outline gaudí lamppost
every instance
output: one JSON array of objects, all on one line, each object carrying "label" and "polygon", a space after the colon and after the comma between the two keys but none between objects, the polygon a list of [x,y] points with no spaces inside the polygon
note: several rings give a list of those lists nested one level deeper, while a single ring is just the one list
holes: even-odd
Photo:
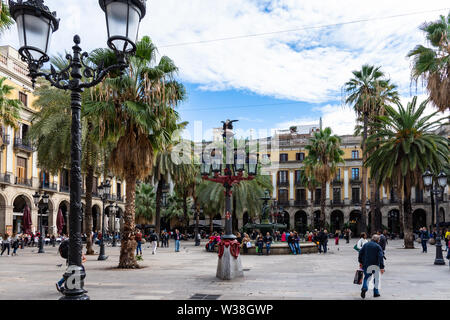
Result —
[{"label": "gaud\u00ed lamppost", "polygon": [[[227,120],[223,125],[223,137],[226,148],[225,160],[226,164],[222,175],[222,167],[223,159],[221,150],[214,150],[211,158],[204,155],[201,170],[202,179],[222,184],[225,189],[225,234],[218,245],[219,249],[219,257],[216,277],[225,280],[230,280],[236,277],[243,277],[243,272],[239,252],[240,245],[236,238],[232,233],[232,190],[233,186],[245,180],[252,180],[256,176],[258,159],[257,154],[248,154],[235,150],[233,136],[234,136],[232,123],[236,121]],[[248,176],[244,177],[244,172],[246,162]],[[210,177],[212,168],[213,177]]]},{"label": "gaud\u00ed lamppost", "polygon": [[[440,228],[439,223],[440,225],[439,208],[439,197],[443,192],[447,184],[447,178],[446,174],[442,171],[436,178],[428,169],[423,175],[423,180],[425,187],[430,189],[430,193],[433,193],[435,201],[436,225],[436,244],[435,242],[436,250],[436,255],[434,263],[436,265],[445,265],[445,263],[442,252],[442,248]],[[435,179],[434,184],[432,183]]]},{"label": "gaud\u00ed lamppost", "polygon": [[112,247],[116,247],[117,245],[116,239],[117,233],[116,222],[117,216],[119,212],[119,208],[116,202],[115,205],[111,205],[110,209],[111,213],[114,218],[113,225],[113,236]]},{"label": "gaud\u00ed lamppost", "polygon": [[125,70],[127,66],[126,59],[128,55],[133,55],[136,50],[136,43],[140,22],[146,14],[145,0],[99,0],[99,5],[105,13],[108,37],[107,43],[109,48],[115,52],[118,63],[107,67],[102,63],[95,67],[85,63],[89,55],[80,48],[80,37],[76,34],[73,39],[74,43],[72,48],[73,54],[66,54],[67,67],[58,72],[52,65],[49,72],[40,71],[44,64],[50,60],[48,54],[52,35],[59,27],[60,20],[56,18],[56,12],[51,12],[42,0],[9,0],[9,6],[11,15],[17,24],[20,46],[19,52],[22,60],[28,64],[29,72],[33,85],[38,77],[42,77],[49,81],[51,85],[59,89],[71,91],[71,105],[72,113],[71,136],[70,203],[70,211],[69,220],[70,230],[68,267],[64,275],[66,279],[63,299],[72,300],[83,300],[90,299],[83,290],[85,274],[81,261],[82,253],[81,230],[82,215],[81,192],[81,124],[80,120],[81,102],[81,94],[84,89],[92,87],[98,84],[113,70]]},{"label": "gaud\u00ed lamppost", "polygon": [[100,252],[98,258],[98,260],[105,260],[109,257],[105,255],[105,247],[104,243],[105,235],[105,205],[110,195],[111,186],[109,180],[106,180],[106,182],[102,182],[100,186],[97,187],[98,192],[100,197],[102,201],[102,237],[100,241]]},{"label": "gaud\u00ed lamppost", "polygon": [[37,190],[33,196],[35,206],[38,207],[39,231],[40,235],[39,236],[38,253],[45,253],[44,248],[44,240],[42,228],[42,216],[44,212],[48,210],[48,201],[49,197],[48,194],[44,193],[42,197],[42,203],[40,203],[40,199],[41,197]]}]

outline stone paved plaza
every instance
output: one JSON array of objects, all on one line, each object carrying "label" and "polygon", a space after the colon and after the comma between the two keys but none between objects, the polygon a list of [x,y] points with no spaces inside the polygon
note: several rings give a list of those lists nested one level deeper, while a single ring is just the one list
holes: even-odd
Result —
[{"label": "stone paved plaza", "polygon": [[[253,300],[276,299],[360,299],[360,286],[353,284],[354,273],[357,268],[357,252],[352,248],[357,239],[353,239],[348,245],[343,241],[338,247],[330,240],[330,251],[326,254],[256,256],[241,256],[245,277],[229,281],[222,281],[216,278],[217,254],[204,251],[204,243],[199,247],[195,247],[192,241],[181,243],[180,253],[174,253],[173,240],[170,248],[159,248],[156,255],[152,255],[148,245],[144,245],[144,260],[140,263],[144,268],[137,270],[116,270],[120,248],[106,247],[108,261],[97,261],[97,256],[88,256],[85,264],[87,275],[85,286],[91,299],[188,299],[195,294],[209,294],[220,295],[219,299],[249,299]],[[381,299],[450,299],[450,272],[447,259],[445,266],[434,266],[435,246],[429,246],[428,253],[423,254],[419,248],[408,250],[402,249],[402,240],[389,241],[386,253],[386,271],[381,280]],[[37,248],[27,248],[19,251],[19,255],[14,257],[0,256],[0,299],[58,299],[61,295],[55,290],[55,283],[64,272],[64,261],[57,253],[57,248],[46,247],[46,254],[37,254]],[[371,291],[365,299],[373,299]]]}]

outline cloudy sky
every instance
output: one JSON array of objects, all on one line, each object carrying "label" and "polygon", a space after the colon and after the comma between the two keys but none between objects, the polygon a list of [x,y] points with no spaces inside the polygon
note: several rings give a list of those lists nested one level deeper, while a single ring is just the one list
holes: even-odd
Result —
[{"label": "cloudy sky", "polygon": [[[410,80],[410,62],[405,56],[416,44],[426,44],[422,32],[417,28],[425,21],[436,20],[440,14],[448,14],[450,7],[448,0],[401,0],[356,1],[310,0],[153,0],[147,2],[147,15],[141,25],[140,36],[149,35],[158,47],[160,54],[170,56],[179,67],[178,79],[187,86],[188,98],[179,109],[182,119],[190,122],[189,131],[193,137],[195,121],[202,121],[201,131],[205,132],[227,118],[241,120],[236,126],[245,132],[252,128],[256,131],[315,123],[322,117],[324,126],[331,126],[334,132],[341,134],[352,134],[354,125],[354,113],[342,104],[342,87],[356,69],[367,63],[381,66],[383,71],[398,85],[404,102],[416,94],[423,94],[420,84],[417,90]],[[96,0],[46,0],[45,3],[61,17],[60,29],[53,36],[51,53],[63,52],[72,46],[72,35],[76,33],[81,36],[83,49],[88,51],[106,44],[106,28],[103,14]],[[1,36],[0,44],[18,45],[16,30],[15,27]]]}]

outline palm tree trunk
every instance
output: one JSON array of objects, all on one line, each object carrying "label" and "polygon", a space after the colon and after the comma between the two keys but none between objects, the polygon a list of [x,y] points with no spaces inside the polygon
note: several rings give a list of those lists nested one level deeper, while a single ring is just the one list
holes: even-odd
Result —
[{"label": "palm tree trunk", "polygon": [[140,268],[135,258],[135,252],[137,245],[135,238],[135,200],[136,180],[136,176],[131,174],[127,174],[125,178],[126,184],[126,199],[125,212],[123,218],[123,230],[121,240],[121,248],[119,262],[119,268]]},{"label": "palm tree trunk", "polygon": [[400,234],[404,236],[404,212],[403,201],[404,199],[403,192],[399,192],[399,190],[395,188],[394,191],[396,193],[398,201],[399,201],[399,228]]},{"label": "palm tree trunk", "polygon": [[414,248],[413,225],[412,217],[411,194],[411,190],[408,185],[407,187],[406,181],[406,177],[405,179],[404,186],[404,195],[405,193],[404,202],[404,234],[405,232],[404,239],[404,245],[406,249],[412,249]]},{"label": "palm tree trunk", "polygon": [[[366,201],[366,190],[367,170],[366,168],[363,164],[362,168],[362,172],[361,195],[361,231],[363,232],[367,232],[367,224]],[[368,126],[368,114],[364,112],[363,129],[363,138],[362,142],[363,158],[363,162],[364,164],[367,158],[366,151],[366,145]]]},{"label": "palm tree trunk", "polygon": [[320,220],[320,228],[325,228],[325,210],[326,192],[326,182],[322,182],[321,187],[321,192],[320,203],[321,207]]},{"label": "palm tree trunk", "polygon": [[210,218],[210,235],[212,235],[213,231],[213,215],[211,215]]},{"label": "palm tree trunk", "polygon": [[315,221],[314,208],[314,195],[315,189],[310,191],[311,193],[311,214],[312,220],[311,218],[313,228],[315,228],[314,221]]},{"label": "palm tree trunk", "polygon": [[87,169],[86,183],[85,188],[86,186],[86,192],[85,199],[86,203],[85,212],[85,228],[87,237],[86,242],[86,255],[94,255],[95,253],[93,249],[92,236],[93,225],[92,212],[92,194],[94,178],[94,168],[91,164]]},{"label": "palm tree trunk", "polygon": [[161,218],[161,204],[163,189],[164,182],[164,178],[162,178],[158,183],[156,195],[156,208],[155,213],[156,211],[155,218],[155,227],[156,233],[158,236],[157,246],[159,247],[159,238],[161,226],[160,222]]},{"label": "palm tree trunk", "polygon": [[376,186],[375,179],[371,179],[370,188],[370,202],[371,222],[371,231],[370,229],[371,234],[375,233],[378,230],[379,226],[377,225],[377,221],[376,216],[377,218],[376,201]]}]

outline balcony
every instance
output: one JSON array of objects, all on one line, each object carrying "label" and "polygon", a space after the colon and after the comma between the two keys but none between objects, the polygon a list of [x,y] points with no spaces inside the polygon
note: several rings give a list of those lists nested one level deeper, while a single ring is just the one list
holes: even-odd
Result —
[{"label": "balcony", "polygon": [[279,200],[277,203],[278,206],[285,207],[289,207],[290,205],[289,201],[287,200]]},{"label": "balcony", "polygon": [[360,178],[359,177],[355,177],[355,178],[350,179],[350,183],[353,184],[361,184],[362,182]]},{"label": "balcony", "polygon": [[361,200],[358,198],[354,199],[352,199],[351,202],[352,205],[361,205]]},{"label": "balcony", "polygon": [[392,204],[397,204],[398,203],[398,199],[394,198],[390,198],[389,202]]},{"label": "balcony", "polygon": [[16,185],[20,185],[25,186],[32,187],[32,181],[33,180],[24,178],[16,177],[15,183]]},{"label": "balcony", "polygon": [[2,137],[1,135],[0,146],[2,149],[5,146],[10,144],[10,136],[8,135],[3,135]]},{"label": "balcony", "polygon": [[304,186],[301,180],[296,180],[295,182],[295,186],[299,187],[303,187]]},{"label": "balcony", "polygon": [[41,180],[39,188],[42,189],[54,191],[57,191],[57,185],[56,183],[42,182]]},{"label": "balcony", "polygon": [[11,176],[8,174],[0,174],[0,183],[4,183],[9,184],[11,183]]},{"label": "balcony", "polygon": [[120,202],[124,202],[124,197],[120,195],[117,196],[117,201]]},{"label": "balcony", "polygon": [[315,199],[314,201],[314,205],[320,205],[321,203],[321,199],[319,198],[320,199]]},{"label": "balcony", "polygon": [[67,185],[65,186],[60,186],[60,192],[67,193],[71,192],[70,191],[70,187]]},{"label": "balcony", "polygon": [[330,201],[331,203],[332,208],[334,206],[344,206],[344,202],[340,199],[336,199],[335,201],[334,199]]},{"label": "balcony", "polygon": [[335,186],[341,186],[343,182],[342,181],[340,178],[335,178],[334,180],[333,178],[332,185]]},{"label": "balcony", "polygon": [[301,207],[305,207],[308,206],[308,201],[306,199],[302,199],[300,200],[295,200],[294,205],[295,206]]},{"label": "balcony", "polygon": [[277,184],[278,187],[289,187],[289,182],[287,181],[278,181]]},{"label": "balcony", "polygon": [[14,141],[14,148],[27,152],[33,152],[34,150],[29,141],[24,139],[19,138],[15,138]]}]

